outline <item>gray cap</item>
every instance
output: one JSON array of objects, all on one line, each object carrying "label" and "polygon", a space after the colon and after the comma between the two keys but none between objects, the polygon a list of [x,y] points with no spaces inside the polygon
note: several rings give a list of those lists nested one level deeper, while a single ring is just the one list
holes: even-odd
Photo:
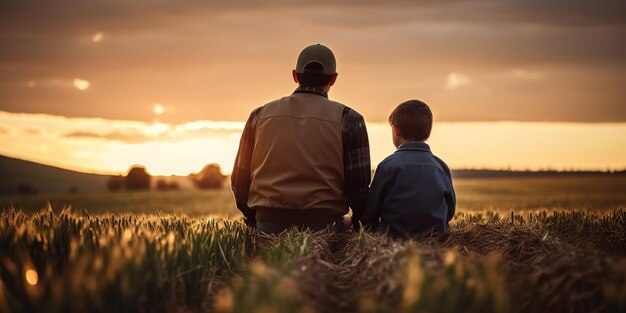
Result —
[{"label": "gray cap", "polygon": [[323,68],[323,74],[330,75],[336,74],[336,62],[335,57],[332,51],[327,47],[323,45],[319,44],[314,44],[316,45],[311,45],[302,50],[298,58],[295,71],[298,73],[304,73],[305,66],[310,63],[315,62],[319,63]]}]

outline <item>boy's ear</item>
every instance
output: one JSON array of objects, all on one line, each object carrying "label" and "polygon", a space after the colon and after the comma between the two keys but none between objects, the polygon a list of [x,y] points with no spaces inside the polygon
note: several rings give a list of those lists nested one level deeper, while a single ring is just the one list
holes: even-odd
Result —
[{"label": "boy's ear", "polygon": [[392,125],[392,132],[394,137],[401,137],[401,134],[399,129],[394,125]]},{"label": "boy's ear", "polygon": [[294,69],[293,68],[292,73],[293,79],[295,83],[299,83],[296,70]]}]

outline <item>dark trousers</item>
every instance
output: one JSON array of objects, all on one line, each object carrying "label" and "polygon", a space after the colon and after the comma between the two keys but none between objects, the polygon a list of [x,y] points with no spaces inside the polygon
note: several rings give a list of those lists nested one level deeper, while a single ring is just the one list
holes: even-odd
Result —
[{"label": "dark trousers", "polygon": [[315,232],[325,230],[329,230],[339,232],[345,232],[347,229],[343,222],[343,218],[341,215],[336,221],[331,223],[325,224],[300,224],[278,223],[266,221],[257,221],[256,226],[257,234],[262,235],[277,235],[289,229],[294,228],[303,231],[308,231]]}]

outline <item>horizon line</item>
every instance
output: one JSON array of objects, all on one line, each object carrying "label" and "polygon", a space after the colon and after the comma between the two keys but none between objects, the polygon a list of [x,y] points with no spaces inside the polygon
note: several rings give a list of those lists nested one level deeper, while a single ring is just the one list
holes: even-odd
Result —
[{"label": "horizon line", "polygon": [[[578,173],[582,174],[587,173],[607,174],[618,173],[626,173],[626,167],[620,168],[592,169],[590,168],[569,168],[559,169],[547,167],[535,169],[527,168],[517,168],[505,167],[501,168],[495,167],[462,167],[458,168],[450,168],[450,170],[455,172],[462,171],[496,172],[509,173],[571,173],[573,174]],[[78,169],[69,168],[61,164],[56,164],[37,161],[33,159],[29,159],[22,157],[9,155],[0,153],[0,157],[3,157],[55,168],[79,173],[106,176],[114,176],[125,175],[127,171],[123,173],[117,172],[107,172],[84,168]],[[162,177],[174,176],[181,177],[185,177],[196,173],[198,172],[193,172],[186,174],[151,174],[149,168],[141,164],[133,164],[128,167],[129,169],[135,166],[143,166],[151,176]],[[225,176],[231,176],[230,172],[224,174],[223,169],[217,162],[208,162],[205,164],[217,164]],[[371,170],[374,172],[376,168],[372,166]]]}]

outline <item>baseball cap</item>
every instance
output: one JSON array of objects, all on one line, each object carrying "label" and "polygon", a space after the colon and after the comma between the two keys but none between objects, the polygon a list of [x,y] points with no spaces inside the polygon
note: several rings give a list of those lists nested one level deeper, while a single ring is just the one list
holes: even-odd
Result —
[{"label": "baseball cap", "polygon": [[296,73],[304,73],[307,65],[314,62],[318,63],[322,66],[323,70],[322,74],[328,75],[332,75],[336,73],[336,62],[335,57],[332,51],[327,47],[323,45],[319,44],[315,44],[307,47],[303,49],[299,56],[297,60],[296,69]]}]

